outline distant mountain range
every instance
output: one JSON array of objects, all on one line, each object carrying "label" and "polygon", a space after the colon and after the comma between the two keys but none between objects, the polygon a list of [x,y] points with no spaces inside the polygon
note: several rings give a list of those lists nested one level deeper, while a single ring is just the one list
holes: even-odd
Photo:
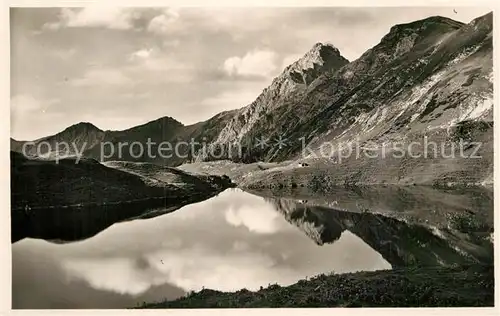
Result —
[{"label": "distant mountain range", "polygon": [[[101,142],[146,142],[148,138],[155,142],[169,141],[173,144],[193,139],[207,143],[209,148],[224,147],[236,142],[243,145],[243,155],[238,158],[223,156],[241,162],[293,160],[301,158],[302,138],[312,152],[318,152],[324,142],[339,144],[353,141],[381,143],[391,141],[407,142],[425,136],[438,141],[453,142],[457,140],[457,133],[471,135],[484,142],[492,142],[493,126],[492,12],[465,24],[447,18],[436,16],[413,22],[393,26],[380,42],[351,63],[333,45],[318,43],[301,58],[289,66],[250,104],[240,109],[221,113],[203,122],[187,126],[167,116],[123,131],[103,131],[90,123],[80,123],[69,127],[60,133],[37,140],[52,143],[63,141],[79,145],[87,142],[84,157],[101,158],[100,147]],[[192,156],[185,147],[187,157],[153,158],[145,153],[137,159],[125,153],[121,158],[115,154],[106,159],[152,162],[172,166],[195,160],[200,161],[213,159],[201,151]],[[281,148],[274,146],[263,147],[256,146],[256,139],[263,137],[273,140],[280,138],[287,140],[287,144]],[[19,152],[23,142],[11,139],[11,149]],[[488,164],[483,170],[486,178],[490,168]]]}]

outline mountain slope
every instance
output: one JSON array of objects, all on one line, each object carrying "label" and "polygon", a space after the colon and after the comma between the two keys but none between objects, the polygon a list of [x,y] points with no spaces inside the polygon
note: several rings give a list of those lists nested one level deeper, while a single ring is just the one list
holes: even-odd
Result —
[{"label": "mountain slope", "polygon": [[[303,137],[309,146],[316,150],[324,142],[338,143],[351,141],[361,134],[362,140],[401,138],[410,132],[421,133],[434,127],[440,128],[452,126],[460,121],[483,118],[491,121],[492,71],[492,14],[474,20],[468,26],[443,17],[434,17],[406,24],[394,26],[378,45],[369,50],[358,59],[335,71],[326,72],[313,81],[303,93],[288,99],[283,106],[287,111],[271,112],[273,124],[263,120],[240,127],[240,135],[229,137],[219,137],[218,141],[227,142],[242,139],[244,143],[255,144],[255,138],[264,137],[275,139],[281,137],[288,140],[286,148],[268,148],[264,151],[248,146],[252,160],[284,160],[299,156]],[[257,116],[246,119],[252,123]],[[275,105],[269,105],[268,109],[273,109]]]},{"label": "mountain slope", "polygon": [[[22,145],[26,143],[25,150],[26,148],[25,156],[37,156],[43,158],[53,159],[59,155],[59,157],[68,156],[73,156],[78,152],[86,148],[91,148],[99,144],[105,138],[105,132],[101,130],[92,124],[87,122],[82,122],[71,126],[60,132],[54,135],[46,137],[33,141],[34,144],[30,144],[26,141],[22,142],[11,141],[11,150],[18,152],[22,152]],[[67,147],[62,144],[67,144]]]},{"label": "mountain slope", "polygon": [[23,144],[26,142],[22,141],[19,141],[12,138],[10,138],[10,147],[12,151],[16,152],[21,153],[23,149]]},{"label": "mountain slope", "polygon": [[[249,161],[253,160],[251,154],[254,150],[251,135],[257,130],[260,134],[273,133],[281,129],[282,124],[286,124],[290,122],[281,118],[286,115],[292,115],[294,120],[299,118],[293,115],[308,109],[292,100],[300,99],[315,80],[326,73],[335,72],[348,62],[333,45],[318,43],[301,58],[286,68],[251,104],[239,110],[223,129],[213,143],[209,146],[208,153],[215,151],[216,147],[230,146],[231,143],[237,143],[243,148],[246,155],[242,157],[229,157],[231,152],[222,158],[229,158],[237,160]],[[197,158],[201,160],[210,160],[211,156],[201,153]]]},{"label": "mountain slope", "polygon": [[12,241],[14,242],[25,237],[30,237],[71,241],[90,237],[116,222],[138,218],[153,217],[176,209],[184,205],[206,199],[232,185],[228,178],[213,176],[197,176],[172,168],[163,168],[146,163],[136,165],[129,163],[125,166],[115,165],[111,168],[92,159],[84,158],[77,163],[74,158],[66,158],[58,161],[26,159],[22,154],[11,151],[11,199]]},{"label": "mountain slope", "polygon": [[[457,183],[468,184],[491,183],[493,168],[493,127],[492,36],[492,14],[487,14],[466,25],[441,17],[434,17],[393,27],[380,43],[352,62],[335,72],[322,75],[312,83],[302,97],[290,100],[289,109],[295,109],[279,116],[280,127],[270,131],[265,125],[255,125],[243,138],[250,142],[263,136],[272,139],[285,138],[288,144],[280,149],[276,146],[264,148],[250,146],[246,156],[254,160],[267,160],[280,161],[294,159],[307,160],[308,167],[254,173],[245,180],[245,186],[257,188],[272,185],[318,185],[327,187],[340,184],[403,183]],[[461,156],[459,145],[460,140],[479,142],[480,146],[465,145]],[[436,143],[436,150],[425,156],[426,144]],[[394,156],[397,148],[403,148],[404,156]],[[408,154],[411,143],[418,143],[411,148],[413,157]],[[479,155],[482,159],[470,159]]]}]

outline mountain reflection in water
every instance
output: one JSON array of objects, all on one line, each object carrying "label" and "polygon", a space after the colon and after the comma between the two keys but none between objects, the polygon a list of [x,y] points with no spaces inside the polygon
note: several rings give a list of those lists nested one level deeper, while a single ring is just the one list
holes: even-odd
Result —
[{"label": "mountain reflection in water", "polygon": [[[396,266],[451,264],[492,260],[493,247],[488,237],[492,230],[492,209],[486,204],[475,210],[472,220],[480,224],[470,226],[470,231],[446,223],[437,215],[434,222],[424,218],[417,210],[415,199],[429,202],[428,193],[405,198],[414,205],[385,214],[373,214],[359,207],[359,201],[370,205],[366,196],[357,194],[357,209],[349,209],[350,194],[338,192],[335,203],[311,197],[290,198],[264,194],[259,196],[236,189],[229,189],[215,197],[202,202],[186,206],[172,213],[152,218],[118,223],[90,238],[77,242],[55,243],[37,239],[26,238],[13,244],[13,308],[123,308],[146,302],[177,298],[189,291],[205,288],[233,291],[243,288],[254,290],[272,283],[289,285],[301,279],[323,273],[340,273],[386,269]],[[449,206],[454,214],[468,214],[468,204],[462,201],[462,212]],[[454,195],[458,199],[464,199],[464,194]]]}]

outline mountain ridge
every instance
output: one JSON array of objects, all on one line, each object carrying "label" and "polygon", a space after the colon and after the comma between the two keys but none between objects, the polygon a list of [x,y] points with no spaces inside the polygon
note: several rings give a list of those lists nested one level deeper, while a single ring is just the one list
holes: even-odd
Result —
[{"label": "mountain ridge", "polygon": [[[473,134],[486,141],[491,138],[492,129],[482,130],[482,122],[492,122],[492,12],[465,24],[445,17],[436,16],[393,26],[378,44],[369,49],[356,60],[349,62],[333,44],[317,43],[298,60],[286,67],[254,101],[244,107],[216,115],[205,121],[186,126],[169,117],[161,118],[120,132],[106,131],[103,137],[98,130],[89,142],[96,144],[103,140],[120,141],[145,140],[146,136],[154,139],[175,143],[192,139],[205,141],[205,149],[190,154],[186,157],[168,160],[140,157],[137,161],[146,161],[173,166],[192,161],[214,160],[206,153],[218,148],[223,149],[237,142],[243,147],[243,155],[236,157],[223,156],[216,159],[230,159],[237,162],[276,161],[305,158],[301,154],[304,144],[297,140],[304,139],[306,147],[316,154],[324,142],[339,144],[360,139],[361,142],[408,141],[426,135],[438,141],[452,143],[461,123],[471,125]],[[255,140],[264,136],[269,139],[286,138],[291,141],[283,149],[272,146],[263,149],[255,146]],[[94,150],[86,154],[96,158],[99,153]],[[19,143],[11,139],[12,147],[19,148]],[[159,122],[163,127],[152,127]]]}]

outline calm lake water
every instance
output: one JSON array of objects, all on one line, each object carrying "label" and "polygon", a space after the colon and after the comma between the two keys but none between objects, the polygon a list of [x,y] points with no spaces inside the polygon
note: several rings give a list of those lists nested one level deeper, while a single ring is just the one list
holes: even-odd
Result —
[{"label": "calm lake water", "polygon": [[[340,273],[389,269],[395,265],[406,265],[415,262],[426,264],[442,264],[464,260],[482,260],[490,255],[488,236],[490,228],[477,228],[482,237],[475,244],[468,239],[467,244],[457,241],[452,229],[426,229],[384,216],[367,214],[362,211],[351,213],[324,204],[315,207],[304,200],[265,198],[236,189],[230,189],[208,200],[186,206],[174,212],[152,218],[117,223],[88,239],[65,243],[26,238],[13,244],[13,308],[124,308],[147,302],[178,298],[189,292],[209,288],[224,291],[234,291],[244,288],[256,290],[274,283],[289,285],[301,279],[323,273]],[[473,255],[463,255],[469,249]],[[451,235],[454,245],[447,241]]]}]

